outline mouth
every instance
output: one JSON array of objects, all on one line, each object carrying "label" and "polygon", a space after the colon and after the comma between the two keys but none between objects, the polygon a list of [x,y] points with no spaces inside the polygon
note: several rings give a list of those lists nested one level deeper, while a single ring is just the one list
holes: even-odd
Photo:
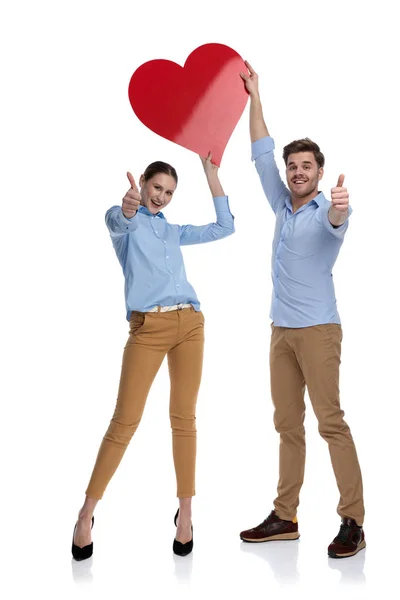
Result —
[{"label": "mouth", "polygon": [[158,201],[151,199],[150,201],[151,205],[157,208],[158,210],[161,206],[162,208],[162,203]]},{"label": "mouth", "polygon": [[293,183],[297,185],[304,184],[308,182],[305,180],[301,180],[295,179],[297,180],[293,180]]}]

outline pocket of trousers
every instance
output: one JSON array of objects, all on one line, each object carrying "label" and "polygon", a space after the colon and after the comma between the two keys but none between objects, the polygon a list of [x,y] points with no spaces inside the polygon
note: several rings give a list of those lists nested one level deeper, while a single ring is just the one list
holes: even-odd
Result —
[{"label": "pocket of trousers", "polygon": [[343,333],[341,325],[337,324],[325,324],[324,327],[330,338],[331,343],[337,342],[341,343],[343,338]]},{"label": "pocket of trousers", "polygon": [[130,327],[129,334],[133,336],[137,334],[140,329],[142,329],[145,323],[146,317],[146,313],[134,312],[132,312],[130,322],[129,321]]}]

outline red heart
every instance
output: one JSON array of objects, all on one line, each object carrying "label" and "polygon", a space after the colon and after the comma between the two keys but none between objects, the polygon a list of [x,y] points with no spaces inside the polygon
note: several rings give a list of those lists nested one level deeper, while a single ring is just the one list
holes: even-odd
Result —
[{"label": "red heart", "polygon": [[129,86],[129,99],[134,112],[144,125],[159,135],[199,154],[205,158],[211,150],[213,163],[219,166],[227,143],[247,103],[248,94],[239,73],[248,71],[242,59],[233,49],[225,45],[213,43],[203,45],[193,51],[187,59],[183,68],[175,62],[161,59],[149,61],[140,66],[132,75]]}]

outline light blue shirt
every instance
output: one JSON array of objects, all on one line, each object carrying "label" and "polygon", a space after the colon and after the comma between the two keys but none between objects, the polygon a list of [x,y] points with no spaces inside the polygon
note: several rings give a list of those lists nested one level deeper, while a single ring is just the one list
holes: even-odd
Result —
[{"label": "light blue shirt", "polygon": [[[328,212],[331,205],[322,192],[293,214],[290,192],[280,177],[274,157],[274,143],[272,138],[265,137],[252,143],[252,159],[255,163],[265,194],[276,216],[276,224],[273,242],[272,265],[272,273],[273,289],[270,316],[275,326],[298,328],[330,323],[341,324],[337,308],[332,272],[348,226],[348,218],[341,226],[334,228],[328,218]],[[349,214],[353,211],[350,207]]]},{"label": "light blue shirt", "polygon": [[184,245],[199,244],[221,239],[234,233],[234,218],[229,210],[228,196],[213,198],[216,214],[216,222],[201,226],[169,224],[161,211],[153,216],[146,207],[141,206],[135,216],[130,219],[125,218],[120,206],[114,206],[107,211],[105,218],[118,259],[122,267],[125,279],[125,301],[128,321],[132,311],[146,312],[156,306],[170,306],[182,303],[192,304],[196,311],[200,311],[200,303],[193,288],[187,280],[182,253],[180,247]]}]

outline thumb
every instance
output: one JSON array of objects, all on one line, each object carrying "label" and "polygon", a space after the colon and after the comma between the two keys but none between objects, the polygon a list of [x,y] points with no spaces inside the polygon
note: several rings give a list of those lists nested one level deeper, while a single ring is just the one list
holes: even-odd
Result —
[{"label": "thumb", "polygon": [[138,189],[136,185],[135,181],[131,173],[129,172],[127,172],[127,176],[132,189],[135,191],[138,191]]},{"label": "thumb", "polygon": [[343,187],[344,180],[345,176],[344,174],[341,174],[338,179],[337,186],[338,187]]}]

